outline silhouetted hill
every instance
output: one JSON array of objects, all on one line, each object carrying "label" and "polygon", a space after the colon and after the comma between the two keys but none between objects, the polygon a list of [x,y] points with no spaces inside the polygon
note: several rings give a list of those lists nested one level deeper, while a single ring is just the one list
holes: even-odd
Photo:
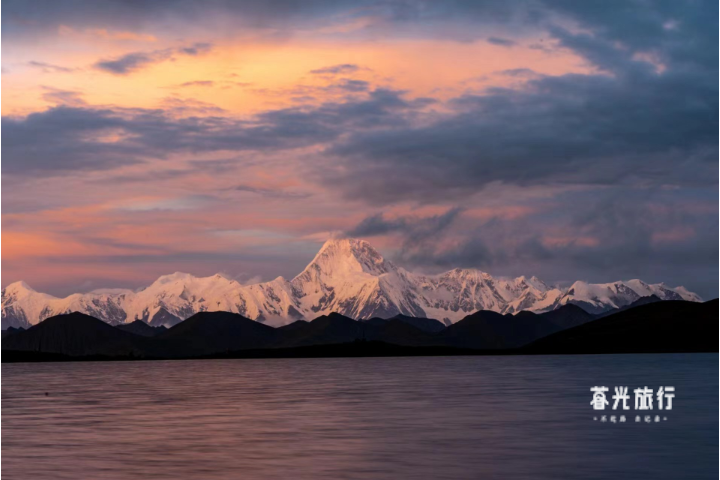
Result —
[{"label": "silhouetted hill", "polygon": [[436,333],[445,329],[446,325],[436,320],[422,317],[411,317],[399,314],[394,317],[386,319],[385,318],[375,317],[365,320],[360,320],[367,325],[371,325],[375,327],[383,327],[388,321],[392,320],[405,323],[428,333]]},{"label": "silhouetted hill", "polygon": [[559,330],[570,328],[586,323],[595,319],[593,315],[587,312],[580,307],[574,304],[566,304],[557,309],[539,314],[544,318],[557,326]]},{"label": "silhouetted hill", "polygon": [[182,319],[166,311],[165,309],[161,308],[152,318],[148,323],[151,326],[156,327],[163,326],[169,329],[178,324],[182,322]]},{"label": "silhouetted hill", "polygon": [[530,312],[521,312],[516,316],[504,315],[491,311],[481,310],[448,327],[437,335],[447,344],[462,348],[489,349],[498,349],[517,348],[550,333],[556,332],[560,329],[548,319]]},{"label": "silhouetted hill", "polygon": [[718,299],[703,303],[680,301],[669,301],[655,302],[631,308],[549,336],[539,340],[522,350],[534,353],[610,353],[675,352],[718,352]]},{"label": "silhouetted hill", "polygon": [[373,325],[365,331],[365,339],[375,341],[391,344],[407,346],[433,346],[444,345],[443,340],[433,333],[425,331],[410,323],[396,318],[392,318],[377,325]]},{"label": "silhouetted hill", "polygon": [[399,314],[392,318],[392,319],[407,323],[417,328],[426,332],[433,333],[437,333],[445,329],[446,327],[443,323],[437,320],[428,318],[418,317],[412,317],[401,314]]},{"label": "silhouetted hill", "polygon": [[597,320],[575,305],[567,305],[555,311],[541,314],[526,312],[503,315],[490,311],[479,311],[436,333],[428,332],[400,318],[376,319],[362,322],[334,313],[319,317],[310,322],[300,321],[276,329],[236,314],[225,312],[201,312],[156,336],[141,336],[157,329],[139,322],[116,327],[78,312],[49,318],[26,331],[12,329],[5,332],[2,341],[3,361],[59,361],[63,359],[88,359],[176,358],[242,356],[247,349],[249,357],[318,356],[420,355],[422,351],[454,353],[494,354],[617,353],[718,351],[718,300],[702,304],[682,301],[649,302]]},{"label": "silhouetted hill", "polygon": [[234,313],[224,312],[200,312],[162,333],[155,338],[167,343],[174,356],[190,356],[205,355],[248,348],[262,348],[271,344],[278,336],[276,329]]},{"label": "silhouetted hill", "polygon": [[18,332],[4,339],[1,348],[9,350],[44,352],[77,356],[101,354],[106,355],[124,355],[145,356],[159,353],[149,339],[118,329],[102,321],[81,313],[75,312],[49,318],[23,332]]},{"label": "silhouetted hill", "polygon": [[303,328],[308,322],[305,320],[298,320],[286,325],[277,328],[278,331],[283,333],[283,334],[295,331]]},{"label": "silhouetted hill", "polygon": [[350,343],[359,340],[375,341],[398,345],[413,346],[423,345],[428,346],[437,345],[441,343],[433,334],[424,331],[408,322],[394,318],[388,320],[377,318],[370,319],[366,321],[357,321],[339,314],[333,313],[319,317],[310,322],[295,322],[279,329],[280,336],[275,346],[282,348],[316,345]]},{"label": "silhouetted hill", "polygon": [[131,333],[138,335],[149,337],[153,337],[158,335],[168,330],[165,326],[154,327],[149,325],[141,320],[136,320],[133,322],[128,324],[124,324],[116,325],[115,328]]},{"label": "silhouetted hill", "polygon": [[4,330],[2,330],[2,337],[0,338],[4,339],[9,336],[19,332],[25,331],[25,328],[21,327],[16,328],[16,327],[11,326]]},{"label": "silhouetted hill", "polygon": [[387,319],[377,317],[373,317],[373,318],[362,320],[361,321],[367,325],[370,325],[378,327],[384,325],[387,321]]},{"label": "silhouetted hill", "polygon": [[309,322],[290,324],[297,326],[280,331],[282,335],[278,338],[275,347],[292,347],[324,344],[345,343],[364,338],[365,331],[373,326],[360,322],[336,313],[321,316]]}]

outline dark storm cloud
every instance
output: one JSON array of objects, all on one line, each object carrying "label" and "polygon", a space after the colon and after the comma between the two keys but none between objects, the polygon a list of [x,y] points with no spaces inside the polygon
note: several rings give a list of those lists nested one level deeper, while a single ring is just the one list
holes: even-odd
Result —
[{"label": "dark storm cloud", "polygon": [[[477,26],[506,26],[512,31],[539,31],[561,20],[568,19],[584,28],[602,29],[605,36],[614,38],[633,48],[649,49],[657,46],[658,36],[675,25],[677,30],[716,27],[717,2],[708,1],[634,0],[613,0],[606,2],[576,2],[564,0],[521,0],[513,2],[465,0],[449,0],[441,2],[429,0],[390,1],[360,0],[310,0],[299,2],[292,0],[248,0],[240,2],[229,2],[225,0],[156,0],[147,2],[116,0],[65,0],[61,2],[53,0],[4,0],[2,21],[5,39],[24,35],[53,34],[53,28],[62,25],[81,28],[106,28],[110,25],[127,30],[143,31],[150,25],[163,25],[168,28],[204,26],[216,30],[253,26],[280,31],[330,24],[359,18],[374,19],[363,33],[370,36],[385,37],[388,32],[447,38],[462,41],[487,38],[487,31]],[[676,52],[682,54],[688,46],[676,45]],[[515,41],[501,36],[493,35],[489,38]],[[703,53],[709,61],[712,57],[711,51]]]},{"label": "dark storm cloud", "polygon": [[[329,150],[348,168],[347,183],[338,186],[352,188],[347,195],[357,195],[362,189],[382,200],[463,194],[495,181],[526,185],[550,182],[614,183],[635,175],[653,182],[714,183],[717,171],[717,85],[706,77],[667,74],[661,78],[647,71],[644,75],[621,79],[599,76],[577,76],[549,77],[531,81],[526,91],[496,90],[485,96],[465,96],[457,100],[459,113],[429,125],[382,131],[357,132]],[[685,180],[678,168],[689,174]],[[398,178],[406,178],[399,185]]]},{"label": "dark storm cloud", "polygon": [[[487,38],[488,31],[477,27],[502,25],[516,31],[536,29],[552,15],[545,3],[539,0],[513,2],[461,0],[457,1],[411,0],[386,1],[368,0],[250,0],[231,2],[224,0],[157,0],[145,2],[116,0],[98,0],[91,2],[80,0],[35,0],[31,2],[20,0],[6,0],[3,4],[3,39],[35,38],[39,35],[52,35],[60,24],[81,29],[109,27],[142,33],[146,32],[149,26],[174,35],[176,31],[211,30],[215,32],[233,32],[243,28],[256,29],[269,38],[287,38],[297,31],[307,32],[329,26],[344,25],[360,20],[368,24],[352,34],[371,39],[384,39],[391,35],[419,38],[443,38],[455,41],[466,42]],[[345,35],[339,32],[327,33],[319,32],[330,37]]]},{"label": "dark storm cloud", "polygon": [[315,142],[334,140],[339,136],[350,131],[384,127],[398,127],[409,124],[407,115],[427,105],[428,99],[406,100],[403,96],[405,92],[382,88],[378,88],[359,98],[351,97],[344,101],[324,103],[317,107],[305,108],[289,108],[266,112],[257,117],[260,122],[282,128],[287,136],[302,136],[307,133],[309,137],[316,135]]},{"label": "dark storm cloud", "polygon": [[476,235],[468,238],[463,237],[462,241],[451,249],[442,251],[439,247],[443,240],[458,233],[455,228],[465,208],[461,207],[452,207],[442,214],[422,217],[410,215],[388,217],[381,212],[367,217],[345,233],[349,237],[357,237],[392,236],[398,240],[399,249],[393,259],[402,265],[410,268],[425,267],[455,268],[484,267],[499,261],[502,252],[491,252],[480,237]]},{"label": "dark storm cloud", "polygon": [[[451,198],[467,194],[493,181],[527,185],[562,182],[567,183],[611,184],[632,180],[657,184],[716,184],[718,143],[717,24],[701,19],[701,15],[658,4],[657,8],[635,9],[619,8],[623,13],[591,15],[596,10],[581,2],[572,5],[558,4],[559,10],[580,20],[591,32],[573,33],[555,25],[549,30],[560,46],[571,49],[604,71],[598,74],[531,77],[521,90],[493,88],[480,95],[465,95],[452,101],[456,112],[436,122],[396,129],[356,132],[328,149],[343,166],[343,177],[336,177],[337,170],[327,171],[328,180],[354,198],[362,193],[380,203],[406,199]],[[614,24],[615,16],[622,17],[620,29]],[[666,27],[671,18],[677,22],[677,27]],[[707,4],[709,11],[717,11],[717,5]]]},{"label": "dark storm cloud", "polygon": [[292,0],[254,0],[238,2],[229,2],[225,0],[158,0],[148,1],[98,0],[90,2],[82,0],[36,0],[32,2],[21,0],[8,0],[3,2],[3,13],[2,17],[3,39],[17,38],[24,35],[30,36],[55,34],[57,25],[65,25],[76,28],[106,28],[111,25],[115,28],[132,31],[142,31],[150,25],[163,25],[171,31],[175,31],[179,28],[206,26],[215,30],[247,26],[265,28],[290,28],[302,22],[311,22],[315,19],[343,12],[356,3],[348,1],[312,0],[300,2]]},{"label": "dark storm cloud", "polygon": [[211,45],[207,43],[197,43],[191,46],[174,49],[165,49],[146,52],[135,52],[129,53],[115,59],[101,60],[94,64],[95,68],[106,72],[118,75],[126,75],[144,68],[150,65],[163,62],[172,59],[175,54],[195,56],[207,52],[211,49]]},{"label": "dark storm cloud", "polygon": [[[216,106],[195,100],[170,97],[165,100],[166,110],[104,108],[60,106],[19,118],[2,117],[4,155],[3,174],[39,173],[53,175],[81,170],[105,170],[143,161],[149,158],[164,158],[171,153],[224,151],[281,150],[331,142],[348,130],[399,127],[407,123],[406,115],[426,105],[426,100],[404,100],[402,92],[385,89],[376,89],[362,96],[309,108],[288,108],[264,112],[250,121],[218,116],[178,118],[169,114],[201,112],[207,114],[219,113]],[[74,92],[49,92],[71,100]],[[109,135],[114,141],[106,141]]]},{"label": "dark storm cloud", "polygon": [[[4,161],[3,166],[3,174],[63,170],[69,171],[83,169],[105,169],[124,164],[138,162],[134,158],[142,153],[138,145],[123,144],[110,144],[99,141],[92,141],[88,137],[101,134],[102,132],[128,128],[128,121],[118,116],[112,110],[91,109],[63,106],[59,106],[43,112],[32,114],[24,118],[2,117]],[[43,142],[38,142],[37,138],[42,138]]]},{"label": "dark storm cloud", "polygon": [[420,242],[427,238],[432,237],[446,230],[458,217],[463,212],[462,208],[457,207],[449,209],[442,214],[426,217],[420,217],[407,215],[388,218],[381,212],[364,218],[357,226],[345,233],[350,237],[368,237],[391,234],[401,234],[406,238],[406,242]]},{"label": "dark storm cloud", "polygon": [[423,270],[430,268],[445,270],[456,268],[477,268],[482,269],[502,264],[508,260],[503,250],[491,250],[483,239],[477,236],[466,237],[449,249],[441,250],[431,238],[423,241],[404,242],[399,253],[394,257],[395,261],[410,268],[419,268]]},{"label": "dark storm cloud", "polygon": [[652,2],[612,0],[601,5],[590,2],[570,2],[560,0],[547,2],[548,7],[555,11],[568,16],[585,28],[590,29],[595,35],[597,42],[607,41],[620,42],[623,48],[636,52],[647,51],[655,51],[665,59],[677,65],[694,63],[707,68],[713,65],[717,68],[717,52],[718,46],[714,39],[717,35],[718,26],[716,16],[718,12],[718,3],[710,0],[690,1],[656,1]]},{"label": "dark storm cloud", "polygon": [[498,260],[498,252],[491,253],[481,238],[476,235],[469,238],[462,238],[461,243],[448,250],[442,251],[439,246],[444,239],[457,234],[455,227],[464,210],[460,207],[452,207],[442,214],[422,217],[423,216],[406,215],[390,217],[381,212],[367,217],[345,233],[349,237],[393,236],[398,242],[399,250],[392,259],[402,265],[411,268],[439,267],[443,268],[468,267],[485,267]]},{"label": "dark storm cloud", "polygon": [[80,0],[66,0],[59,2],[52,0],[36,0],[31,4],[23,0],[8,0],[3,3],[3,26],[41,28],[49,24],[79,25],[85,27],[112,23],[124,28],[141,27],[148,22],[175,18],[183,21],[216,23],[218,15],[234,22],[241,20],[245,24],[261,24],[268,27],[285,20],[297,21],[342,13],[352,9],[362,13],[370,10],[388,19],[399,21],[416,15],[421,9],[427,11],[431,10],[432,4],[427,5],[423,2],[389,2],[382,4],[372,1],[310,0],[299,2],[292,0],[248,0],[241,2],[229,2],[225,0],[159,0],[149,1],[98,0],[91,2]]}]

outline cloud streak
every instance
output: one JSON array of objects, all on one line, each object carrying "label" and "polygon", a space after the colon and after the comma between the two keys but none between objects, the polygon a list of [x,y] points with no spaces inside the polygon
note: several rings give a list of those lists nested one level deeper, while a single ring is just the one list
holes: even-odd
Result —
[{"label": "cloud streak", "polygon": [[353,64],[341,64],[339,65],[335,65],[313,70],[310,73],[317,75],[329,75],[350,74],[358,72],[361,68],[357,65]]},{"label": "cloud streak", "polygon": [[509,47],[515,46],[516,42],[512,40],[503,38],[495,37],[488,37],[487,40],[488,43],[498,46]]},{"label": "cloud streak", "polygon": [[42,89],[46,92],[42,94],[42,98],[48,102],[57,105],[63,105],[71,107],[83,107],[88,104],[82,97],[81,92],[75,91],[61,90],[46,86]]},{"label": "cloud streak", "polygon": [[211,51],[212,45],[208,43],[202,42],[186,47],[182,47],[174,49],[164,49],[145,52],[132,52],[113,59],[100,60],[93,65],[93,68],[116,75],[127,75],[145,68],[151,65],[167,61],[173,59],[175,55],[183,55],[196,56]]},{"label": "cloud streak", "polygon": [[32,61],[28,62],[29,66],[40,69],[45,73],[70,73],[75,71],[75,69],[38,61]]}]

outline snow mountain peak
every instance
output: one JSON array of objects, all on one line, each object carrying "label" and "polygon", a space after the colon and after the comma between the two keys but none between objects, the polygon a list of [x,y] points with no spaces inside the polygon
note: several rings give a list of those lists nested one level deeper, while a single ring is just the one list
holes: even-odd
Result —
[{"label": "snow mountain peak", "polygon": [[387,273],[395,268],[391,262],[385,260],[367,241],[349,238],[330,239],[324,244],[316,256],[301,274],[297,278],[301,277],[309,271],[315,271],[327,276],[333,276],[364,273],[377,276]]},{"label": "snow mountain peak", "polygon": [[25,291],[30,292],[34,292],[36,291],[25,282],[21,280],[22,281],[17,281],[8,285],[4,290],[6,290],[9,292],[20,292]]},{"label": "snow mountain peak", "polygon": [[304,270],[290,281],[280,277],[268,282],[246,286],[221,274],[204,277],[178,272],[160,277],[149,286],[141,290],[105,289],[59,298],[35,291],[23,282],[15,282],[2,290],[2,327],[28,327],[54,315],[78,311],[114,324],[140,320],[157,325],[171,325],[201,311],[230,311],[268,324],[281,325],[300,319],[311,319],[334,312],[357,319],[402,315],[435,318],[449,325],[480,309],[513,314],[523,310],[538,312],[552,310],[568,303],[575,304],[593,314],[629,305],[641,297],[654,295],[663,300],[680,300],[701,301],[700,297],[682,287],[670,288],[663,284],[648,284],[638,279],[599,284],[576,281],[569,289],[551,286],[536,277],[496,278],[481,270],[457,268],[437,275],[414,274],[398,267],[386,259],[366,241],[352,238],[336,238],[327,241]]}]

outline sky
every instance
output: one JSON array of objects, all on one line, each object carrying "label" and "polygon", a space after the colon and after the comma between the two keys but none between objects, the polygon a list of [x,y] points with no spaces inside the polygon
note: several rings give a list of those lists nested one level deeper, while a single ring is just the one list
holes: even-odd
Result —
[{"label": "sky", "polygon": [[60,296],[105,287],[141,288],[163,274],[182,271],[204,277],[219,272],[246,284],[300,273],[328,237],[349,236],[366,239],[387,257],[408,270],[435,273],[457,267],[478,268],[500,278],[534,274],[549,283],[606,282],[636,278],[684,286],[708,299],[718,297],[718,3],[714,1],[611,0],[603,3],[565,0],[476,1],[428,1],[158,0],[154,1],[4,0],[2,10],[2,286],[21,279],[38,290]]}]

